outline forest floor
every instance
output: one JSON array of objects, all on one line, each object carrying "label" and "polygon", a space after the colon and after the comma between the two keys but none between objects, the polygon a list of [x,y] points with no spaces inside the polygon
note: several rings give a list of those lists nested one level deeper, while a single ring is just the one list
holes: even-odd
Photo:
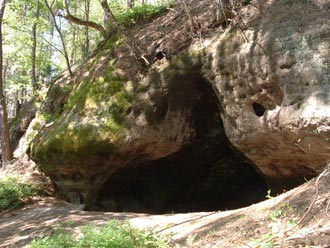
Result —
[{"label": "forest floor", "polygon": [[138,213],[89,212],[81,210],[81,206],[73,205],[51,197],[34,198],[33,203],[22,208],[0,214],[0,247],[24,247],[35,238],[48,236],[55,233],[60,228],[66,228],[72,230],[79,235],[79,228],[89,223],[98,226],[104,224],[110,220],[115,219],[124,221],[128,220],[132,226],[139,228],[150,228],[159,233],[167,236],[172,240],[173,246],[182,247],[320,247],[325,248],[330,246],[330,195],[329,191],[330,179],[330,170],[326,169],[321,175],[292,190],[270,199],[247,207],[235,210],[176,214],[153,215]]}]

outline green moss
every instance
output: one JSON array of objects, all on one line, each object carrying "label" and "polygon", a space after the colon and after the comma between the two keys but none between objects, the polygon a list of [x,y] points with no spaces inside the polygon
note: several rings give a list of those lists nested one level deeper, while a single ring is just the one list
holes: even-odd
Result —
[{"label": "green moss", "polygon": [[53,84],[50,88],[47,94],[46,100],[42,103],[42,105],[40,109],[40,114],[42,117],[46,122],[50,122],[59,117],[62,113],[64,109],[63,108],[63,104],[64,106],[67,97],[70,93],[72,89],[71,85],[67,84]]},{"label": "green moss", "polygon": [[[32,150],[32,157],[37,158],[41,165],[43,171],[48,172],[59,169],[54,167],[54,164],[59,164],[63,163],[62,167],[69,165],[73,168],[76,166],[80,166],[84,164],[93,164],[97,160],[101,160],[110,156],[116,151],[115,138],[116,134],[107,132],[95,125],[89,124],[81,125],[78,121],[74,123],[70,122],[57,126],[53,129],[46,130],[35,140],[31,150]],[[83,166],[78,171],[84,170]]]},{"label": "green moss", "polygon": [[105,73],[95,78],[91,76],[82,81],[71,93],[61,115],[54,120],[54,124],[45,128],[34,142],[32,149],[32,156],[38,158],[42,161],[43,170],[47,171],[55,169],[52,164],[57,164],[61,161],[66,164],[72,164],[72,166],[79,166],[83,164],[93,164],[87,161],[95,161],[101,157],[108,157],[116,152],[116,145],[124,136],[127,128],[125,119],[127,111],[133,100],[132,92],[126,89],[126,81],[114,74],[116,62],[116,60],[112,60],[103,65]]}]

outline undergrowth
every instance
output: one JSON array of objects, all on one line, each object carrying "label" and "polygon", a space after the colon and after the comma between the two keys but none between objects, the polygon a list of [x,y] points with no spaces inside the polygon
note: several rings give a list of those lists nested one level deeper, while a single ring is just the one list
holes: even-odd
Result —
[{"label": "undergrowth", "polygon": [[278,247],[275,245],[275,241],[280,239],[280,241],[284,237],[286,232],[296,225],[296,223],[294,219],[294,209],[288,204],[290,203],[286,203],[282,204],[269,215],[270,221],[269,225],[268,226],[269,232],[263,235],[262,236],[262,237],[258,239],[253,241],[253,246],[251,247],[269,248]]},{"label": "undergrowth", "polygon": [[36,196],[41,191],[38,185],[33,184],[29,182],[24,181],[21,177],[14,175],[11,175],[0,178],[0,212],[5,210],[12,209],[22,206],[26,201],[29,197]]},{"label": "undergrowth", "polygon": [[82,235],[79,235],[78,239],[72,232],[68,232],[65,228],[59,229],[56,235],[35,240],[29,245],[29,248],[54,248],[52,247],[61,248],[169,248],[168,241],[164,238],[150,231],[137,229],[130,226],[128,222],[122,223],[116,220],[112,220],[107,224],[101,227],[97,227],[90,225],[88,225],[82,228]]},{"label": "undergrowth", "polygon": [[133,26],[138,23],[149,21],[154,18],[167,11],[169,6],[171,6],[171,2],[169,1],[165,3],[160,5],[148,4],[138,5],[128,10],[126,8],[123,8],[123,5],[114,7],[118,21],[127,27]]}]

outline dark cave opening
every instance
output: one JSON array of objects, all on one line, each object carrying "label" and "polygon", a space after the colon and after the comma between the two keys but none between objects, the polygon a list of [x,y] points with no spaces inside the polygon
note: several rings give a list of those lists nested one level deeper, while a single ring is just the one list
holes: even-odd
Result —
[{"label": "dark cave opening", "polygon": [[179,159],[183,154],[160,160],[148,162],[135,168],[127,168],[116,173],[106,184],[99,196],[101,202],[102,210],[120,212],[141,212],[158,214],[175,212],[176,213],[200,211],[210,211],[236,209],[242,207],[264,200],[268,189],[264,182],[251,166],[243,162],[236,161],[232,158],[221,159],[212,164],[195,163],[191,166],[192,160],[185,158]]},{"label": "dark cave opening", "polygon": [[[200,77],[193,95],[189,101],[181,101],[191,105],[190,123],[194,127],[195,133],[191,141],[174,154],[161,159],[150,161],[144,161],[121,169],[111,176],[99,192],[97,198],[97,204],[102,211],[127,212],[139,212],[159,214],[161,213],[223,210],[240,208],[264,200],[268,189],[266,184],[250,163],[229,144],[225,133],[220,115],[221,109],[218,104],[218,100],[211,85]],[[192,87],[189,92],[191,96]]]}]

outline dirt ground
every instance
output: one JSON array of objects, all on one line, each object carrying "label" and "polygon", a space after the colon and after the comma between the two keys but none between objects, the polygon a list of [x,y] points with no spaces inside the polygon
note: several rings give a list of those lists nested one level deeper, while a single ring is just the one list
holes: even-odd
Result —
[{"label": "dirt ground", "polygon": [[[9,247],[24,247],[35,238],[48,236],[56,232],[57,228],[62,227],[73,230],[78,234],[81,227],[87,224],[101,225],[112,219],[129,220],[132,225],[139,228],[151,228],[156,232],[170,237],[174,246],[183,247],[205,248],[220,247],[255,247],[305,247],[330,248],[330,172],[329,168],[317,177],[296,188],[281,195],[248,207],[229,211],[200,212],[196,213],[153,215],[137,213],[87,212],[81,210],[81,206],[74,205],[49,197],[37,198],[33,199],[33,203],[20,209],[0,214],[0,248]],[[144,33],[149,35],[150,41],[143,42],[150,47],[158,45],[165,47],[178,36],[174,33],[168,33],[167,36],[172,38],[164,39],[162,31],[154,32],[152,38],[150,30],[144,29]],[[177,40],[177,47],[184,49],[191,40]],[[183,19],[184,15],[173,11],[172,18]],[[153,44],[152,40],[160,40],[159,44]],[[178,51],[167,51],[170,56]],[[160,28],[165,25],[153,25]],[[164,19],[173,20],[168,17],[164,17]],[[182,25],[178,20],[176,25]],[[174,28],[172,30],[183,30]]]},{"label": "dirt ground", "polygon": [[48,236],[56,232],[59,227],[71,229],[78,234],[81,226],[88,224],[101,225],[112,219],[129,220],[132,225],[139,228],[150,228],[159,233],[170,237],[174,246],[181,247],[320,247],[325,248],[330,246],[330,195],[329,191],[330,179],[330,170],[328,169],[319,176],[303,185],[281,195],[268,200],[245,208],[228,211],[203,212],[178,214],[152,215],[136,213],[89,212],[81,210],[81,206],[73,205],[50,197],[34,199],[34,203],[21,209],[0,214],[0,247],[24,247],[34,238]]}]

